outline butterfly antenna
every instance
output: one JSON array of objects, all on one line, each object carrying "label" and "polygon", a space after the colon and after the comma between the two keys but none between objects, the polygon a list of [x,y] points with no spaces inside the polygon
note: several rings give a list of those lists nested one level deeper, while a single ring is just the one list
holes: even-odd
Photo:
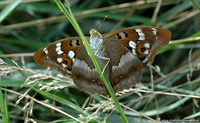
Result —
[{"label": "butterfly antenna", "polygon": [[80,20],[76,20],[90,27],[91,29],[92,27],[90,25]]},{"label": "butterfly antenna", "polygon": [[97,28],[100,24],[104,22],[107,17],[107,14],[102,21],[94,28],[97,29]]}]

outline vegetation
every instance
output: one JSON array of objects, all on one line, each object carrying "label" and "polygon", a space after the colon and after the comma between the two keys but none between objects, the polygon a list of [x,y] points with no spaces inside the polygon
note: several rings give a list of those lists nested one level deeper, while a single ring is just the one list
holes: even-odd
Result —
[{"label": "vegetation", "polygon": [[[96,94],[92,95],[78,90],[71,79],[65,77],[55,70],[41,67],[34,62],[33,58],[34,52],[46,45],[57,40],[78,35],[75,30],[53,0],[31,0],[27,1],[17,0],[12,1],[6,0],[0,2],[0,25],[0,103],[1,115],[0,121],[17,123],[20,122],[80,122],[112,122],[121,123],[123,120],[115,104],[110,97]],[[116,94],[119,101],[129,122],[161,122],[196,121],[200,122],[200,111],[199,107],[200,95],[199,93],[200,89],[200,30],[200,0],[145,0],[135,1],[113,0],[106,1],[104,0],[98,0],[94,1],[90,0],[74,0],[69,2],[73,13],[85,35],[89,35],[89,31],[91,27],[95,28],[107,14],[107,19],[98,27],[98,31],[103,34],[117,29],[134,26],[154,26],[169,29],[172,33],[172,39],[169,44],[160,51],[156,57],[153,65],[144,69],[141,83],[138,83],[135,87]]]}]

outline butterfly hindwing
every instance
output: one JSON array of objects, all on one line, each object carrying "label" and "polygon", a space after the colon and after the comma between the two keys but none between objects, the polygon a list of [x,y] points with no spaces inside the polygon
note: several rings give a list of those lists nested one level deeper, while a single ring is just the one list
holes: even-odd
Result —
[{"label": "butterfly hindwing", "polygon": [[[108,94],[104,85],[93,63],[84,46],[81,46],[78,53],[77,54],[75,61],[72,67],[73,67],[72,71],[72,75],[71,76],[75,83],[79,89],[79,90],[83,90],[85,92],[89,92],[93,94],[93,93],[104,94]],[[101,60],[100,58],[99,60]]]},{"label": "butterfly hindwing", "polygon": [[[105,68],[110,68],[105,70],[108,70],[106,71],[105,72],[109,79],[114,91],[116,92],[121,91],[124,89],[128,89],[133,86],[137,83],[139,83],[141,79],[143,66],[141,62],[137,57],[124,46],[120,44],[121,43],[115,40],[104,39],[103,45],[105,48],[107,53],[107,57],[110,59],[109,62],[108,66]],[[109,73],[111,74],[108,74]]]}]

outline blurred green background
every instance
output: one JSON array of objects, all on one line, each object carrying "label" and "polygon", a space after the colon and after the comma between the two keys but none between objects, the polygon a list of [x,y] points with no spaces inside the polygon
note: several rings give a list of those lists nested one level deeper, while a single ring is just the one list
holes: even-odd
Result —
[{"label": "blurred green background", "polygon": [[[143,73],[142,81],[130,91],[117,94],[119,101],[123,104],[124,112],[130,123],[137,122],[161,122],[177,122],[185,118],[190,121],[199,121],[200,117],[199,103],[200,93],[200,41],[200,0],[83,0],[69,0],[72,11],[85,35],[89,35],[89,30],[96,27],[107,14],[107,18],[97,29],[102,34],[107,33],[114,30],[134,26],[151,26],[160,27],[168,29],[172,32],[172,41],[158,53],[152,67],[144,68]],[[1,116],[3,117],[8,111],[9,117],[11,123],[30,122],[80,122],[112,122],[119,123],[123,122],[122,118],[112,102],[106,97],[95,94],[91,95],[78,90],[71,80],[61,75],[55,70],[41,67],[34,62],[33,57],[34,52],[46,45],[57,40],[78,35],[69,22],[57,6],[53,0],[6,0],[0,2],[0,58],[4,61],[0,61],[0,88],[3,93],[0,93]],[[133,109],[139,112],[146,116],[146,117],[134,112]],[[6,109],[4,113],[2,106]],[[0,122],[4,120],[0,118]]]}]

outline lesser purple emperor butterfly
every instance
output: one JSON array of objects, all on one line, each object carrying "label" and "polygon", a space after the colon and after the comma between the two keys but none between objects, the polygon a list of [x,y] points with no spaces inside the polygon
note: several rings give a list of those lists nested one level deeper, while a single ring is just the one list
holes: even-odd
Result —
[{"label": "lesser purple emperor butterfly", "polygon": [[[105,67],[105,72],[115,92],[121,91],[124,89],[128,89],[133,86],[141,80],[142,72],[143,68],[153,63],[155,55],[160,49],[168,44],[171,37],[171,32],[168,30],[160,28],[148,27],[132,27],[128,28],[121,29],[102,35],[94,29],[90,30],[91,37],[86,37],[94,51],[96,51],[96,54],[102,66]],[[86,92],[102,94],[108,94],[107,90],[104,85],[97,71],[82,42],[81,38],[77,37],[73,37],[71,38],[63,39],[52,43],[43,48],[36,52],[34,56],[34,60],[41,66],[47,67],[54,68],[66,76],[71,77],[78,88]],[[103,58],[109,58],[109,64],[107,60]],[[108,63],[108,65],[105,64]]]}]

